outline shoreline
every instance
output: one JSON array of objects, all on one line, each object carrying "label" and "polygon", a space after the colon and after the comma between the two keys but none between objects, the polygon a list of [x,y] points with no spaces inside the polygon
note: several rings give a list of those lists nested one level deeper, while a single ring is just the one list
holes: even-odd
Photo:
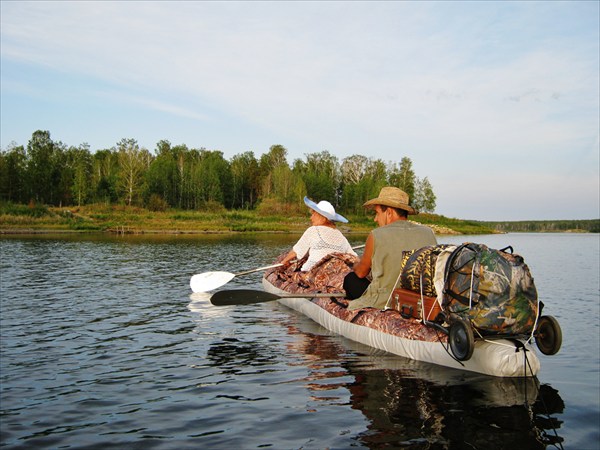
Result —
[{"label": "shoreline", "polygon": [[[310,224],[307,214],[295,212],[263,213],[252,210],[229,210],[207,211],[176,210],[154,211],[137,207],[102,205],[88,205],[75,208],[17,205],[0,203],[0,236],[19,235],[67,234],[76,235],[94,234],[115,235],[189,235],[302,234]],[[511,232],[595,233],[599,228],[598,221],[490,222],[483,222],[450,218],[433,214],[422,213],[409,218],[410,222],[430,227],[436,235],[466,235],[503,234]],[[338,224],[338,229],[346,235],[369,234],[376,226],[369,215],[349,215],[350,224]]]},{"label": "shoreline", "polygon": [[[305,229],[299,229],[291,228],[287,230],[246,230],[190,229],[140,229],[124,226],[101,230],[54,229],[46,228],[0,228],[0,236],[5,235],[78,234],[130,235],[203,235],[212,234],[217,235],[236,234],[302,234]],[[414,223],[426,226],[432,229],[435,235],[460,235],[465,234],[449,228],[431,224],[421,224],[418,222],[412,222]],[[372,229],[363,228],[355,230],[347,229],[347,227],[339,227],[340,231],[345,235],[361,235],[368,234]],[[495,234],[499,232],[492,231],[484,234]]]}]

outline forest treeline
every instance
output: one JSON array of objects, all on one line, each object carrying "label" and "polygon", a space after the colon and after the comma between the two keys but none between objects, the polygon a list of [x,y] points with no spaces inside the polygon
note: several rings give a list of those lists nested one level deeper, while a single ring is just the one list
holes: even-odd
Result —
[{"label": "forest treeline", "polygon": [[382,186],[391,185],[399,187],[409,194],[412,206],[423,212],[434,212],[436,204],[436,196],[427,177],[420,178],[414,172],[410,158],[402,157],[399,163],[355,155],[340,160],[327,151],[306,154],[304,158],[288,163],[286,147],[276,144],[258,158],[251,150],[237,155],[227,161],[221,151],[189,148],[185,144],[173,145],[167,140],[160,140],[153,151],[140,147],[135,139],[122,139],[113,148],[91,151],[89,145],[84,143],[76,147],[53,141],[49,131],[37,130],[25,146],[14,143],[0,152],[0,199],[8,202],[57,206],[80,206],[97,203],[139,206],[158,211],[173,208],[188,210],[199,210],[223,207],[230,209],[254,209],[259,205],[277,207],[281,205],[302,204],[302,198],[306,195],[315,200],[327,199],[344,213],[362,213],[362,203],[377,195]]},{"label": "forest treeline", "polygon": [[600,233],[600,219],[594,219],[592,220],[559,220],[537,221],[524,221],[502,222],[481,222],[499,232],[568,232],[580,231],[585,232]]}]

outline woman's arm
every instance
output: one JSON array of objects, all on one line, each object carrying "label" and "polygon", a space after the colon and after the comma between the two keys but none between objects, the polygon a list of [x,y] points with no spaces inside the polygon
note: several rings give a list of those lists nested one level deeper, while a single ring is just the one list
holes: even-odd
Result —
[{"label": "woman's arm", "polygon": [[291,250],[283,259],[281,262],[284,265],[286,265],[291,261],[295,259],[296,259],[296,252],[293,250]]}]

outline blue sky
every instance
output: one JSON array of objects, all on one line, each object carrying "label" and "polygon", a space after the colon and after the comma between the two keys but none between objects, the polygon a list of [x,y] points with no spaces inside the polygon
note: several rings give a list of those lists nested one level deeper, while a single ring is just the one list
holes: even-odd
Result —
[{"label": "blue sky", "polygon": [[583,219],[600,218],[599,105],[599,1],[482,2],[183,2],[1,1],[1,148],[26,144],[35,130],[50,130],[53,140],[76,146],[87,142],[93,150],[110,148],[123,138],[133,138],[152,152],[159,140],[222,151],[226,158],[251,150],[258,157],[276,143],[287,147],[289,162],[306,154],[326,150],[340,159],[356,154],[396,162],[408,155],[419,178],[428,177],[438,198],[436,212],[451,217],[480,220]]}]

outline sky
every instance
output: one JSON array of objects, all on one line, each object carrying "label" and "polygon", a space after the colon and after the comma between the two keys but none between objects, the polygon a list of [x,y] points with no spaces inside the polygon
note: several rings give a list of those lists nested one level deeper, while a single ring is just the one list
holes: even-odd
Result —
[{"label": "sky", "polygon": [[417,178],[428,178],[437,197],[436,213],[453,218],[477,220],[527,220],[594,219],[600,217],[600,124],[599,1],[476,2],[428,1],[235,2],[153,1],[1,1],[1,150],[28,143],[34,130],[49,130],[52,139],[73,147],[88,143],[92,151],[114,147],[122,138],[132,138],[152,152],[160,140],[223,152],[225,159],[252,150],[257,158],[278,143],[288,149],[288,162],[325,150],[340,160],[357,154],[391,163],[410,157]]}]

